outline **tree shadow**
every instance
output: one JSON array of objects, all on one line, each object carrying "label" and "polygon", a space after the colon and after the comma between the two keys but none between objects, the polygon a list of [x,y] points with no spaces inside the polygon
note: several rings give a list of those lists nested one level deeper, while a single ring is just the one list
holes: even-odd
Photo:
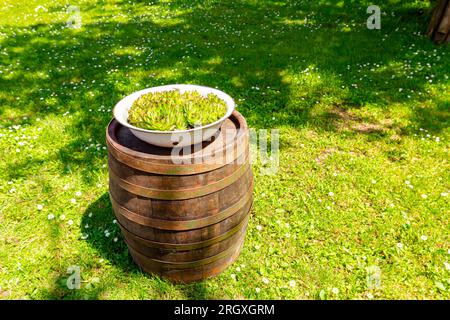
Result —
[{"label": "tree shadow", "polygon": [[102,256],[105,259],[128,272],[138,271],[136,266],[133,262],[128,252],[127,247],[121,235],[119,226],[115,223],[115,219],[108,193],[105,193],[87,207],[81,221],[81,228],[83,236],[88,244],[96,249]]},{"label": "tree shadow", "polygon": [[[121,235],[120,230],[114,222],[114,216],[108,194],[107,192],[101,196],[87,208],[82,218],[81,229],[86,242],[100,254],[100,256],[129,276],[137,275],[147,277],[154,283],[154,287],[158,289],[159,296],[163,296],[167,292],[177,290],[184,299],[212,299],[211,294],[204,282],[200,282],[188,284],[175,284],[156,275],[147,274],[140,270],[129,255],[127,247]],[[52,224],[48,236],[51,242],[50,247],[54,254],[52,271],[50,275],[50,285],[40,287],[31,294],[32,298],[38,297],[47,300],[95,300],[105,298],[111,288],[111,280],[107,277],[100,278],[95,276],[95,269],[99,267],[96,262],[83,261],[83,252],[78,252],[71,256],[72,265],[80,268],[81,283],[79,288],[68,288],[68,281],[73,271],[66,270],[71,265],[69,261],[61,261],[59,250],[61,239],[61,224]],[[108,236],[104,233],[108,231]]]},{"label": "tree shadow", "polygon": [[[130,85],[134,84],[136,89],[168,83],[193,83],[219,87],[237,99],[239,108],[254,128],[270,128],[281,126],[302,127],[311,123],[326,130],[331,129],[326,120],[318,123],[311,114],[316,104],[333,96],[347,107],[376,103],[388,107],[391,103],[408,101],[407,95],[398,95],[398,87],[422,92],[428,82],[424,77],[411,79],[406,75],[390,80],[396,64],[410,58],[410,52],[404,48],[411,39],[395,32],[399,20],[406,19],[420,30],[423,22],[422,10],[405,3],[394,5],[396,15],[384,17],[383,31],[368,30],[364,26],[368,1],[344,1],[340,4],[318,1],[307,5],[293,2],[283,3],[268,0],[264,5],[247,2],[187,1],[153,2],[150,7],[173,10],[173,22],[157,20],[152,14],[145,15],[146,2],[135,3],[132,9],[127,1],[122,1],[122,10],[131,9],[142,14],[128,15],[127,22],[117,21],[115,11],[94,15],[101,3],[79,8],[92,13],[98,20],[92,19],[79,30],[68,29],[64,24],[37,24],[7,32],[16,36],[3,39],[2,46],[9,49],[9,54],[1,56],[1,64],[10,67],[10,73],[0,75],[0,86],[5,94],[0,96],[2,125],[16,124],[24,114],[39,116],[69,112],[77,118],[70,129],[80,134],[63,149],[76,152],[87,137],[104,138],[104,129],[111,116],[110,108],[123,96],[130,93]],[[357,91],[352,86],[361,75],[354,65],[379,64],[371,81],[360,83]],[[318,81],[312,78],[292,79],[308,68],[323,79]],[[90,168],[82,153],[80,159],[64,156],[62,161],[78,161]],[[436,47],[424,38],[423,49],[431,53]],[[323,83],[341,83],[345,89],[341,92]],[[383,32],[393,37],[389,46],[383,46]],[[432,66],[430,73],[440,73],[445,66]],[[65,12],[65,7],[56,6],[48,9],[53,12]],[[298,83],[305,82],[306,92],[297,91]],[[26,103],[21,104],[19,96],[27,96]],[[323,12],[332,12],[332,17],[324,16]],[[435,125],[437,130],[443,129],[438,121]],[[174,69],[179,71],[173,74],[166,72]],[[388,86],[382,83],[388,79]],[[296,91],[292,91],[294,81]]]},{"label": "tree shadow", "polygon": [[[319,0],[308,7],[293,3],[286,5],[270,1],[263,5],[228,2],[219,3],[212,1],[200,2],[172,1],[166,5],[175,11],[176,22],[167,25],[146,16],[132,17],[128,22],[114,22],[114,14],[99,15],[100,22],[85,23],[82,30],[71,30],[61,23],[52,25],[39,24],[20,29],[15,37],[9,37],[2,41],[2,46],[11,49],[11,54],[2,59],[2,65],[12,65],[14,61],[22,61],[12,74],[0,78],[2,89],[11,93],[9,98],[3,96],[5,106],[15,107],[15,95],[25,94],[35,100],[27,106],[21,105],[21,110],[35,115],[77,110],[82,115],[74,125],[93,134],[101,135],[105,123],[111,116],[110,112],[98,114],[87,109],[103,105],[110,109],[121,96],[130,93],[126,82],[139,83],[138,89],[150,85],[174,82],[200,83],[219,87],[229,92],[238,99],[243,96],[249,99],[241,104],[243,111],[256,126],[275,126],[265,119],[275,112],[290,115],[301,113],[301,121],[297,118],[286,125],[301,126],[309,121],[308,114],[312,102],[324,96],[323,87],[304,93],[305,103],[299,105],[297,92],[291,92],[291,86],[281,74],[287,70],[298,72],[312,66],[318,66],[321,77],[337,78],[348,88],[357,74],[356,70],[347,70],[347,64],[383,62],[388,66],[407,57],[402,47],[404,43],[391,47],[380,46],[381,33],[361,28],[363,21],[343,33],[340,23],[354,22],[354,8],[358,18],[368,5],[368,1],[344,1],[342,6]],[[345,103],[351,105],[363,102],[391,102],[406,101],[407,97],[399,97],[397,91],[400,83],[420,90],[426,83],[425,79],[408,80],[403,77],[392,82],[382,95],[375,95],[376,82],[361,88],[361,96],[351,92],[343,96]],[[396,13],[402,18],[419,21],[413,13],[419,11],[403,3]],[[333,12],[337,20],[327,25],[319,12]],[[384,32],[393,31],[397,19],[387,20]],[[181,72],[167,77],[164,71],[179,66]],[[125,73],[136,73],[118,82],[113,73],[117,68],[119,78]],[[380,79],[387,79],[391,74],[392,66],[378,75]],[[311,17],[312,23],[304,22],[308,9],[316,13]],[[190,45],[197,49],[183,55],[183,49]],[[81,10],[94,11],[99,8],[91,5]],[[424,40],[425,50],[435,47]],[[126,52],[132,47],[138,47],[140,52]],[[64,7],[49,8],[64,13]],[[152,6],[165,5],[155,1]],[[229,32],[216,33],[222,28]],[[231,45],[235,51],[225,50]],[[146,6],[141,1],[137,8]],[[56,92],[62,95],[56,97],[51,94]],[[39,69],[34,63],[39,59]],[[250,90],[256,86],[261,90]],[[121,4],[126,8],[128,1]]]},{"label": "tree shadow", "polygon": [[[142,271],[133,261],[129,253],[125,242],[115,219],[108,193],[104,193],[86,209],[83,215],[81,225],[82,232],[86,242],[92,247],[105,259],[110,263],[119,268],[127,274],[143,274],[147,277],[158,283],[157,287],[164,291],[165,287],[173,287],[183,296],[188,299],[211,299],[211,295],[204,281],[187,284],[176,284],[162,278],[157,275],[149,274]],[[106,286],[102,281],[89,291],[89,297],[93,294],[100,294]],[[83,292],[77,292],[77,296],[83,296]],[[65,281],[66,277],[62,277],[62,281]]]},{"label": "tree shadow", "polygon": [[[61,223],[56,222],[49,225],[48,238],[50,242],[48,250],[53,253],[53,258],[51,267],[51,271],[48,276],[49,278],[49,285],[45,286],[41,286],[30,294],[31,298],[36,298],[48,300],[68,300],[79,299],[84,300],[93,299],[95,300],[101,298],[103,292],[107,290],[110,286],[108,279],[103,279],[95,278],[91,281],[87,281],[85,275],[90,273],[86,271],[97,268],[90,263],[86,263],[83,258],[83,254],[81,251],[75,252],[71,255],[70,260],[63,259],[63,257],[60,253],[63,232]],[[74,274],[74,270],[68,267],[75,267],[79,268],[80,283],[80,287],[69,288],[68,283],[70,276]],[[117,252],[116,250],[113,254]]]}]

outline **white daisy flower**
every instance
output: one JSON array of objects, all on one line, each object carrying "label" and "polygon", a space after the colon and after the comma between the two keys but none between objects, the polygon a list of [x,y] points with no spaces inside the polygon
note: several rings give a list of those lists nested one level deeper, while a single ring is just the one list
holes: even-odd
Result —
[{"label": "white daisy flower", "polygon": [[446,262],[444,262],[444,265],[447,271],[450,271],[450,263]]}]

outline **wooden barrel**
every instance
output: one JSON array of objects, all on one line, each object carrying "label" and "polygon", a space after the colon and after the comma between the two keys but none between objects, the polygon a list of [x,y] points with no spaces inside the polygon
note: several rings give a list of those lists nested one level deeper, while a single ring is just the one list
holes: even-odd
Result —
[{"label": "wooden barrel", "polygon": [[450,42],[450,0],[440,0],[436,5],[434,9],[429,27],[427,32],[429,37],[430,37],[438,44],[446,42]]},{"label": "wooden barrel", "polygon": [[153,146],[136,138],[129,129],[112,120],[107,129],[110,195],[113,208],[133,260],[146,272],[155,273],[174,281],[183,282],[197,281],[219,274],[237,258],[243,245],[249,216],[252,207],[253,195],[253,178],[249,158],[249,137],[247,125],[243,116],[236,111],[224,123],[221,130],[209,141],[201,145],[175,150]]}]

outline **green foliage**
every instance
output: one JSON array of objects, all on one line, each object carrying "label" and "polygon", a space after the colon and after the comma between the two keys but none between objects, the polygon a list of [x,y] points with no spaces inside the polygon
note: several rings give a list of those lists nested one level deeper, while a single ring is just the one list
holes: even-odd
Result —
[{"label": "green foliage", "polygon": [[213,94],[209,94],[205,97],[196,91],[188,91],[181,93],[178,89],[169,91],[150,93],[144,94],[135,101],[129,111],[128,122],[137,127],[150,130],[168,131],[177,130],[184,130],[212,123],[218,120],[226,114],[227,107],[224,101]]}]

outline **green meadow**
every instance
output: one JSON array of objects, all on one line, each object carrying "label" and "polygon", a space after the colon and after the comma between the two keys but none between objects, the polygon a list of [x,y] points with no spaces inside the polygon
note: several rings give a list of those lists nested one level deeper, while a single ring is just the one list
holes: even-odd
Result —
[{"label": "green meadow", "polygon": [[[0,0],[0,299],[450,299],[450,178],[449,161],[450,53],[448,45],[436,46],[425,36],[430,17],[430,1],[381,1],[381,30],[369,30],[366,25],[370,1],[218,0],[131,1],[121,0]],[[187,83],[215,87],[231,95],[252,129],[280,130],[279,166],[276,174],[266,175],[266,165],[260,161],[252,165],[255,177],[254,204],[243,250],[238,260],[219,276],[195,284],[181,285],[141,272],[131,259],[113,215],[108,193],[108,174],[105,129],[112,116],[112,108],[122,97],[144,88],[175,83]],[[67,287],[68,267],[80,266],[81,288],[73,291]]]}]

